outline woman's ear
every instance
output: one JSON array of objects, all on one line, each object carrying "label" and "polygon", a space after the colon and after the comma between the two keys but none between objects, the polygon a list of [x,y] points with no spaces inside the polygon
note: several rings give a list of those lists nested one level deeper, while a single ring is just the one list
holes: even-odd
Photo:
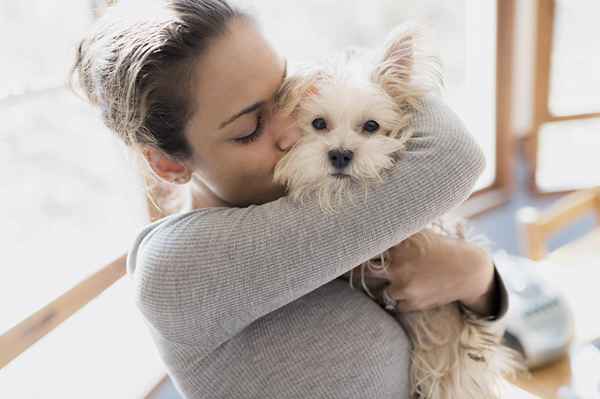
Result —
[{"label": "woman's ear", "polygon": [[142,151],[145,159],[148,165],[152,170],[160,179],[169,183],[180,184],[187,183],[191,177],[191,173],[187,166],[180,162],[173,160],[158,149],[150,145],[145,145]]}]

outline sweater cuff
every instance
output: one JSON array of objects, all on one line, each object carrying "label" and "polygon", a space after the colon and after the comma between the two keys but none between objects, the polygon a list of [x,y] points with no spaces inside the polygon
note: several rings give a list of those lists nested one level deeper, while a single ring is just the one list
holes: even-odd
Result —
[{"label": "sweater cuff", "polygon": [[473,316],[473,315],[480,320],[489,321],[498,321],[504,318],[507,312],[509,304],[509,295],[504,282],[494,262],[494,277],[496,288],[496,294],[494,310],[491,315],[483,317],[477,315],[460,302],[458,302],[460,308],[463,313]]}]

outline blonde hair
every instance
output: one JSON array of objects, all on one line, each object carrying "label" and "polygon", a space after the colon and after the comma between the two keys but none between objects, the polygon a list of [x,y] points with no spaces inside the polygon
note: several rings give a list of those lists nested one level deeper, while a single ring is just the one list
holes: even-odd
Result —
[{"label": "blonde hair", "polygon": [[[191,158],[192,150],[184,135],[184,129],[195,108],[190,90],[193,66],[212,41],[225,33],[231,20],[235,18],[253,19],[249,14],[230,5],[224,0],[144,0],[112,3],[78,44],[73,65],[69,75],[69,86],[74,93],[83,92],[83,97],[93,105],[100,107],[103,123],[110,129],[132,150],[144,177],[145,190],[149,198],[164,216],[177,211],[182,205],[176,188],[167,189],[162,182],[143,161],[142,148],[146,145],[153,146],[174,160],[181,161]],[[151,193],[158,194],[156,202]]]}]

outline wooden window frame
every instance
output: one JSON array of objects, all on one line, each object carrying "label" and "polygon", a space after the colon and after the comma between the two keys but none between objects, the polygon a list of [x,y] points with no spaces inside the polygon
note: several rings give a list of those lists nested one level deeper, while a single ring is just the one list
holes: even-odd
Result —
[{"label": "wooden window frame", "polygon": [[567,190],[547,192],[541,190],[537,184],[536,179],[538,164],[539,140],[539,133],[542,126],[546,123],[600,118],[600,112],[592,113],[557,115],[553,114],[550,109],[550,95],[552,60],[552,53],[554,45],[554,41],[556,14],[556,0],[536,0],[536,7],[535,58],[533,64],[533,89],[532,122],[523,140],[523,144],[528,166],[528,183],[530,191],[537,196],[555,196],[570,193],[578,190]]}]

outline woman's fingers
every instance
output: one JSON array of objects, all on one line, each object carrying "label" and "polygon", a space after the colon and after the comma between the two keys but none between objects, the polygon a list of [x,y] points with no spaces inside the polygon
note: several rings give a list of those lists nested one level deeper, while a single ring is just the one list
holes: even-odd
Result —
[{"label": "woman's fingers", "polygon": [[389,285],[385,288],[388,298],[392,301],[396,301],[400,302],[401,301],[405,302],[410,301],[411,303],[413,299],[408,296],[403,288],[403,287],[396,285]]},{"label": "woman's fingers", "polygon": [[425,229],[409,237],[398,244],[390,248],[390,252],[392,257],[395,262],[401,263],[419,258],[430,246],[435,245],[437,241],[444,237],[427,229]]},{"label": "woman's fingers", "polygon": [[409,301],[410,300],[399,300],[396,306],[396,310],[402,313],[409,312],[411,312],[421,310],[414,303]]},{"label": "woman's fingers", "polygon": [[419,297],[412,287],[399,285],[395,283],[392,285],[388,285],[385,289],[389,302],[395,302],[395,309],[401,312],[407,312],[427,310],[435,306],[436,305],[423,298]]},{"label": "woman's fingers", "polygon": [[418,309],[415,302],[407,298],[400,289],[389,286],[384,289],[384,301],[386,304],[388,309],[393,310],[391,309],[401,312],[407,312],[419,310]]},{"label": "woman's fingers", "polygon": [[394,263],[399,264],[416,258],[420,255],[420,251],[418,246],[414,244],[414,242],[409,239],[407,239],[389,249],[393,264]]},{"label": "woman's fingers", "polygon": [[393,260],[388,272],[390,281],[392,281],[394,285],[400,287],[404,286],[413,280],[416,271],[414,266],[410,261],[400,262],[395,258]]}]

